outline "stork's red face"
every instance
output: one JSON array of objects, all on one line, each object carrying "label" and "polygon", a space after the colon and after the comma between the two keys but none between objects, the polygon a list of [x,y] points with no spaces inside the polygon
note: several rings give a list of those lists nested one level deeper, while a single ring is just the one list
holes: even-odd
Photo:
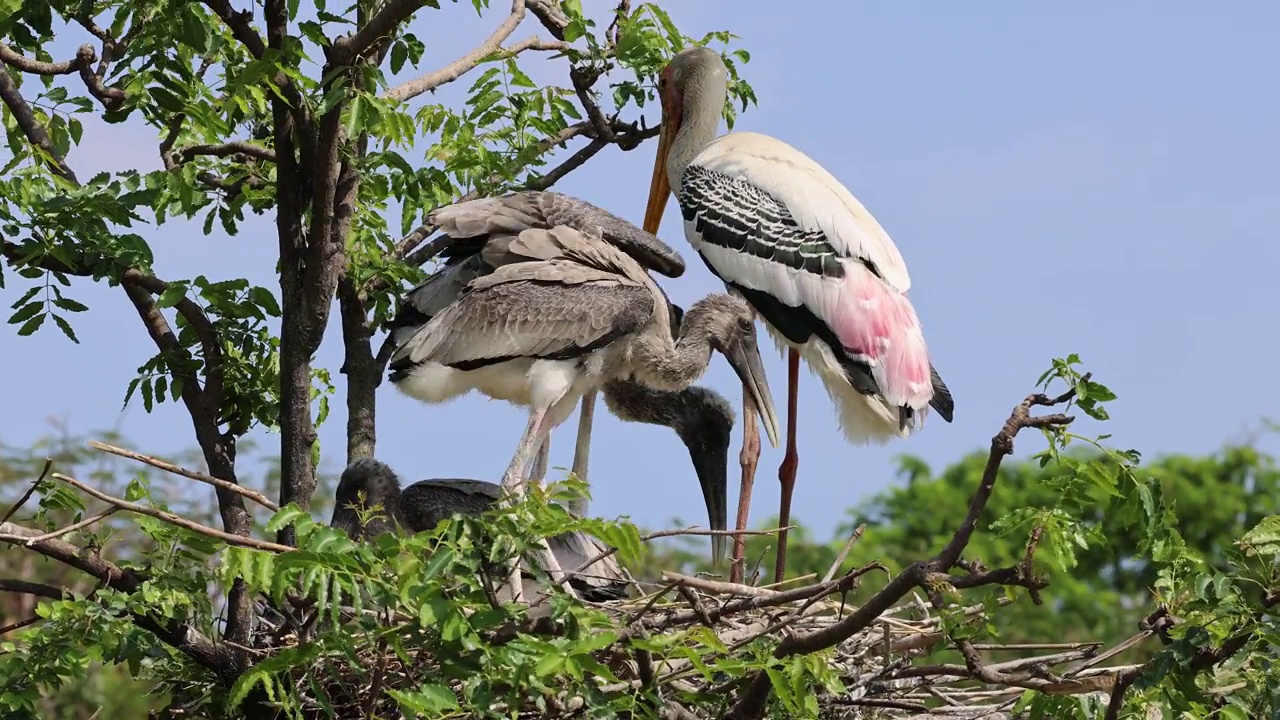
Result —
[{"label": "stork's red face", "polygon": [[671,188],[666,171],[666,163],[673,139],[678,131],[683,114],[682,97],[675,75],[675,63],[670,63],[659,74],[659,94],[662,111],[662,122],[643,228],[647,233],[656,234],[662,218]]}]

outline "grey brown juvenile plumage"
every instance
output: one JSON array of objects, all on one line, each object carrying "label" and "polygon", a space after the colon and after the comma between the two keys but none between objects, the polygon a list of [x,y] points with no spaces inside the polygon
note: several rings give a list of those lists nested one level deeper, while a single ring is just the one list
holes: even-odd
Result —
[{"label": "grey brown juvenile plumage", "polygon": [[492,272],[470,281],[457,300],[443,309],[394,352],[390,364],[392,382],[405,393],[428,402],[439,402],[474,389],[531,408],[529,424],[502,482],[517,488],[530,461],[551,428],[564,421],[579,397],[611,379],[633,377],[647,386],[670,392],[686,388],[706,370],[713,349],[722,352],[755,396],[771,440],[776,444],[776,419],[757,346],[752,310],[741,298],[715,293],[696,303],[685,316],[676,342],[672,339],[671,314],[664,295],[641,266],[625,254],[599,238],[565,227],[524,230],[506,242],[505,252],[527,260],[496,266]]},{"label": "grey brown juvenile plumage", "polygon": [[[472,281],[508,264],[530,261],[529,257],[509,251],[511,242],[522,230],[563,226],[596,235],[626,254],[645,269],[676,278],[686,269],[678,253],[654,236],[625,220],[582,200],[551,192],[530,191],[460,203],[439,209],[428,218],[451,239],[440,256],[446,264],[404,296],[395,318],[388,325],[393,343],[399,348],[449,304],[457,300]],[[673,391],[652,390],[630,376],[609,381],[602,389],[609,411],[624,421],[671,426],[689,451],[702,491],[712,529],[724,529],[727,524],[727,472],[728,438],[720,433],[721,428],[733,428],[733,414],[728,402],[712,390],[696,387]],[[595,388],[583,393],[572,471],[586,482]],[[532,478],[540,481],[545,475],[548,443],[539,447]],[[675,340],[683,311],[663,297],[669,307],[672,336]],[[723,554],[724,537],[713,538],[713,562],[717,564]],[[586,500],[569,504],[573,513],[586,514]],[[392,381],[398,378],[393,368]]]},{"label": "grey brown juvenile plumage", "polygon": [[[335,506],[329,526],[342,529],[356,541],[401,529],[411,534],[431,530],[445,519],[456,514],[475,516],[490,508],[502,494],[499,484],[467,479],[433,479],[418,481],[402,489],[398,475],[387,464],[372,458],[361,458],[352,462],[342,473],[335,497]],[[629,578],[611,555],[600,560],[568,581],[581,599],[598,602],[627,597]],[[548,538],[548,546],[562,568],[573,570],[606,551],[607,547],[593,537],[581,531],[573,531]],[[366,510],[381,506],[381,512],[371,513],[363,526],[356,508],[363,505]],[[522,577],[522,583],[528,585],[530,579]],[[525,597],[534,595],[526,590]]]}]

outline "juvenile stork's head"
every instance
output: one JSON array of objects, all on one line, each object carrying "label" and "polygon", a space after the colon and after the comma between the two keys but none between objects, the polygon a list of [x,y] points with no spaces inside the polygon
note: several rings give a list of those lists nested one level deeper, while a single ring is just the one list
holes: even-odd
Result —
[{"label": "juvenile stork's head", "polygon": [[[396,530],[401,490],[399,478],[388,465],[372,458],[359,458],[351,463],[342,473],[335,496],[335,505],[330,523],[331,527],[343,529],[354,541]],[[374,511],[362,525],[358,508],[366,513]]]},{"label": "juvenile stork's head", "polygon": [[705,337],[712,348],[725,356],[754,402],[771,445],[777,448],[779,435],[777,417],[759,349],[755,324],[755,312],[745,300],[733,295],[717,293],[700,300],[685,315],[681,329],[681,336]]}]

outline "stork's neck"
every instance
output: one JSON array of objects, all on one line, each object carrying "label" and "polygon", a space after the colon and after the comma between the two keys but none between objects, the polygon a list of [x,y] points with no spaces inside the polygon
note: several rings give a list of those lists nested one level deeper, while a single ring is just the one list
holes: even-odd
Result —
[{"label": "stork's neck", "polygon": [[672,192],[679,193],[680,181],[685,170],[695,157],[716,138],[727,95],[726,80],[722,71],[705,73],[692,79],[684,91],[682,119],[668,155],[666,171]]},{"label": "stork's neck", "polygon": [[[678,340],[673,342],[668,328],[659,327],[657,332],[647,332],[635,352],[635,375],[643,383],[658,390],[679,391],[688,387],[704,373],[709,364],[713,345],[711,308],[705,300],[695,303],[685,315]],[[658,324],[662,327],[664,323],[660,317]]]}]

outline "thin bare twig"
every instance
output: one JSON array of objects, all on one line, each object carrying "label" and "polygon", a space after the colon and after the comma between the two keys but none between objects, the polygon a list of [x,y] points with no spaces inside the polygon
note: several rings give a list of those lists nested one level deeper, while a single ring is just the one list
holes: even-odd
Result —
[{"label": "thin bare twig", "polygon": [[[525,0],[513,0],[510,14],[484,42],[464,55],[438,70],[400,84],[384,92],[384,97],[398,101],[406,101],[454,80],[467,73],[487,57],[500,50],[501,46],[523,20],[526,12]],[[419,0],[390,0],[378,16],[395,14],[403,6],[420,4]],[[372,42],[372,38],[362,38],[363,28],[351,45],[358,49],[363,42]],[[375,18],[367,27],[372,27],[379,19]],[[372,32],[377,32],[382,28],[375,28]]]},{"label": "thin bare twig", "polygon": [[112,507],[104,511],[96,514],[70,525],[44,534],[29,538],[0,536],[0,540],[12,542],[21,542],[28,546],[40,541],[57,538],[87,527],[103,520],[117,512],[120,508]]},{"label": "thin bare twig", "polygon": [[193,480],[232,492],[255,502],[273,512],[279,510],[278,505],[260,493],[237,484],[178,466],[156,458],[95,440],[91,440],[87,444],[94,449],[129,459]]},{"label": "thin bare twig", "polygon": [[843,563],[854,546],[866,530],[866,524],[862,523],[857,526],[829,568],[823,578],[823,582],[829,581],[835,574]]},{"label": "thin bare twig", "polygon": [[169,512],[152,507],[135,503],[103,493],[68,476],[53,472],[52,477],[73,487],[97,499],[118,507],[123,510],[149,516],[170,524],[222,541],[228,544],[253,549],[278,553],[289,552],[294,549],[285,545],[234,534],[208,527]]},{"label": "thin bare twig", "polygon": [[24,493],[10,508],[0,520],[0,525],[11,519],[16,513],[30,498],[49,472],[53,463],[53,458],[46,458],[46,459],[40,474],[35,481],[33,481]]}]

